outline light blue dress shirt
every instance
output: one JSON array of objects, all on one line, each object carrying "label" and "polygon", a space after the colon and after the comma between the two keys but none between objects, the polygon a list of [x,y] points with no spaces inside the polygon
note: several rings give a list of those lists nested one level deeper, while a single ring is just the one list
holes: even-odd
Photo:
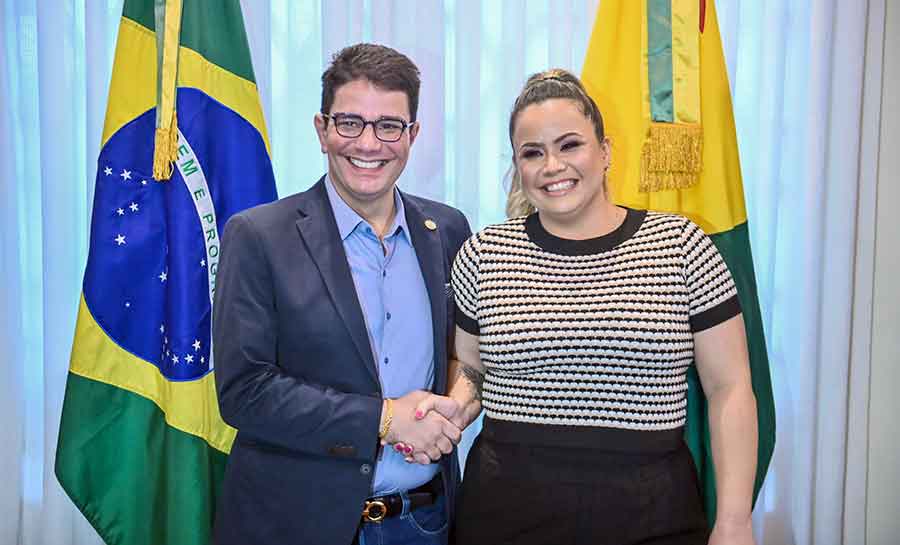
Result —
[{"label": "light blue dress shirt", "polygon": [[[330,178],[326,176],[326,187],[367,327],[370,344],[378,370],[384,397],[398,398],[414,390],[430,390],[434,380],[433,330],[430,302],[421,269],[407,227],[404,206],[398,190],[394,188],[395,217],[382,243],[373,227],[348,205],[337,193]],[[440,470],[437,464],[428,465],[408,464],[401,455],[391,448],[384,448],[376,465],[372,494],[377,495],[412,489],[427,482]]]}]

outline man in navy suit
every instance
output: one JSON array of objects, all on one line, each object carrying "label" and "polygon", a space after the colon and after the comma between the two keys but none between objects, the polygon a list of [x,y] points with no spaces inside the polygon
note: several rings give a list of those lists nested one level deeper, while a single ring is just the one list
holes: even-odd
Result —
[{"label": "man in navy suit", "polygon": [[[350,544],[444,544],[460,474],[454,448],[461,430],[435,410],[417,419],[414,408],[428,396],[446,394],[448,345],[453,326],[453,303],[447,288],[452,259],[471,231],[465,218],[457,209],[400,192],[395,186],[420,128],[416,118],[420,82],[417,68],[405,55],[384,46],[360,44],[340,50],[323,76],[322,108],[314,120],[322,151],[328,158],[328,172],[309,190],[235,215],[225,226],[214,306],[214,344],[217,388],[222,417],[239,430],[229,458],[215,523],[214,542],[221,545]],[[406,464],[402,450],[424,452],[437,464]]]}]

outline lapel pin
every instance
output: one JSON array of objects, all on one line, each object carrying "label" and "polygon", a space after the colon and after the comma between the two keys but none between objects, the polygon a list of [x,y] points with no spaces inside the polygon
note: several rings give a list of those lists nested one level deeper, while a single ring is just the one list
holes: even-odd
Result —
[{"label": "lapel pin", "polygon": [[426,219],[424,223],[425,227],[431,231],[435,231],[437,228],[437,224],[431,219]]}]

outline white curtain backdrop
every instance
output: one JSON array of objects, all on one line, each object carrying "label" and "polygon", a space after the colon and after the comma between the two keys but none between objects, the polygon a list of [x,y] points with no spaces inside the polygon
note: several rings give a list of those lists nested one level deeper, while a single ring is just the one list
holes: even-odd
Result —
[{"label": "white curtain backdrop", "polygon": [[[760,545],[863,544],[869,329],[866,296],[870,297],[875,175],[872,133],[879,116],[884,0],[718,0],[717,5],[735,109],[754,256],[777,404],[778,442],[766,485],[753,515]],[[0,489],[0,545],[94,545],[102,543],[62,491],[53,473],[56,438],[87,246],[96,161],[122,0],[3,0],[0,16],[0,280],[0,430],[0,462],[7,484]],[[306,189],[326,168],[311,123],[320,103],[320,74],[335,50],[358,41],[380,41],[407,53],[422,69],[421,134],[400,184],[407,190],[461,207],[475,228],[503,219],[503,178],[510,159],[506,127],[511,104],[526,75],[553,65],[580,72],[598,0],[243,0],[244,16],[270,136],[279,196]]]}]

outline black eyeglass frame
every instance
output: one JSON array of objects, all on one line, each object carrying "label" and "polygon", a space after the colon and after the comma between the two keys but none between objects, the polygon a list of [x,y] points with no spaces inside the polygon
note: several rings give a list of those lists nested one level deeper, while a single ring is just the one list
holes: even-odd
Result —
[{"label": "black eyeglass frame", "polygon": [[[321,114],[324,118],[332,120],[337,134],[345,138],[358,138],[363,134],[367,125],[372,125],[374,134],[377,139],[386,143],[393,143],[399,141],[406,130],[416,124],[416,121],[405,122],[404,120],[396,118],[382,118],[375,120],[367,120],[360,116],[355,114],[342,113],[330,114],[322,112]],[[386,139],[379,135],[378,122],[392,122],[402,124],[402,127],[395,139]],[[362,124],[361,128],[357,134],[351,135],[344,134],[339,127],[338,120],[349,118],[359,120]]]}]

